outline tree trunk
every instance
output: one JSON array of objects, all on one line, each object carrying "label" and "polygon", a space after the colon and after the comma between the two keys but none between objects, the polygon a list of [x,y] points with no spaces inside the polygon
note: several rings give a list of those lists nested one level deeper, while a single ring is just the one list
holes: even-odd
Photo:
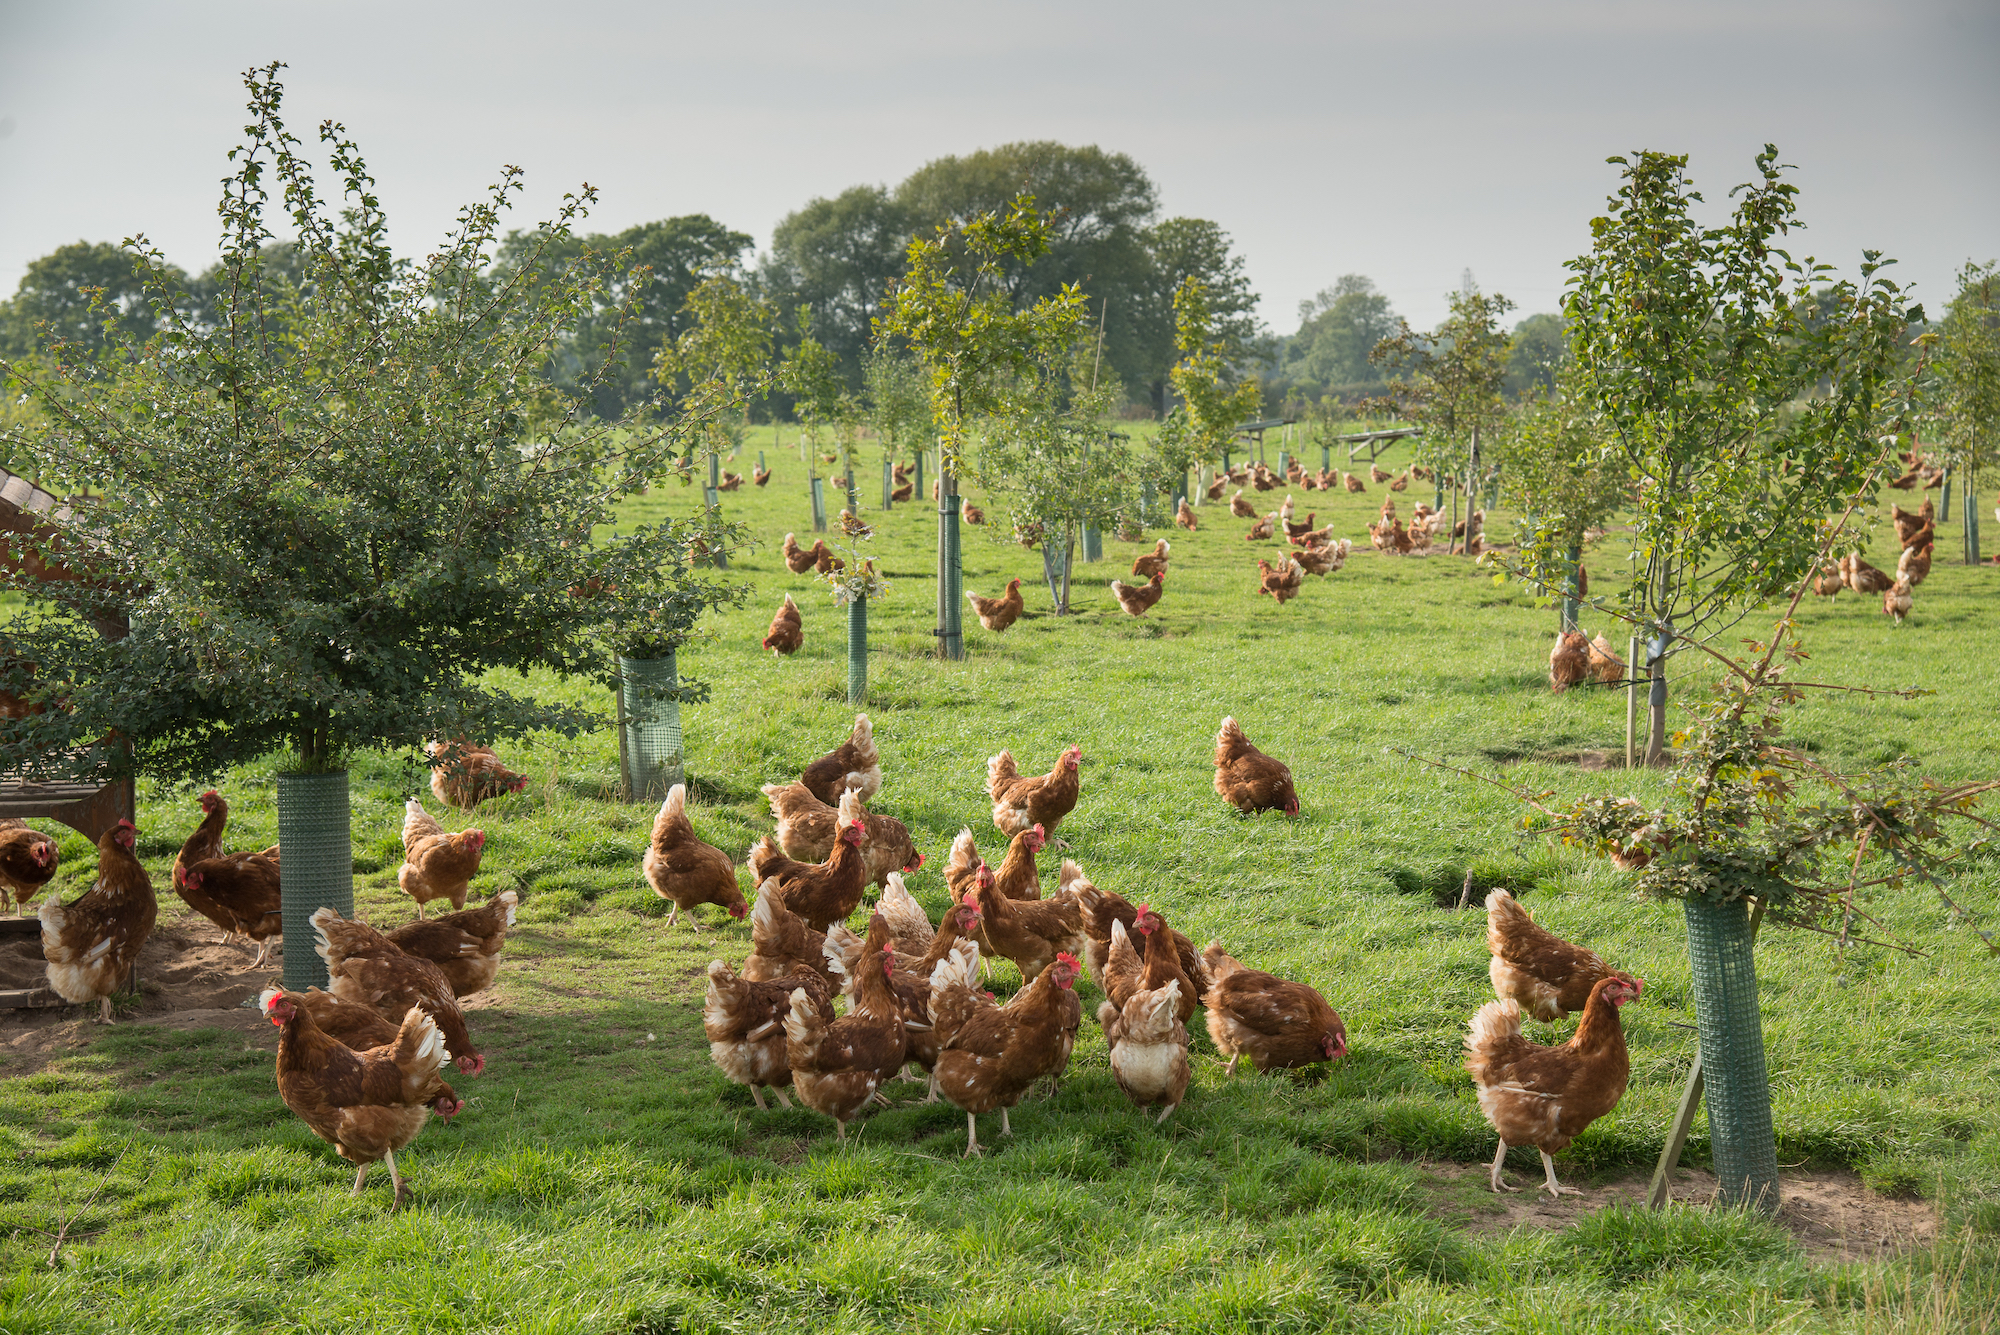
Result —
[{"label": "tree trunk", "polygon": [[1075,546],[1075,533],[1073,524],[1066,521],[1062,583],[1060,606],[1062,613],[1068,615],[1070,608],[1071,579]]},{"label": "tree trunk", "polygon": [[1964,511],[1964,526],[1965,562],[1968,566],[1981,564],[1979,527],[1981,503],[1975,469],[1968,464],[1965,478],[1963,503]]},{"label": "tree trunk", "polygon": [[946,465],[941,456],[938,507],[939,530],[937,595],[938,603],[938,621],[936,632],[939,656],[947,660],[962,660],[965,656],[963,640],[961,605],[963,599],[958,484],[956,472]]},{"label": "tree trunk", "polygon": [[1712,1160],[1724,1206],[1750,1206],[1774,1214],[1780,1202],[1769,1084],[1761,1026],[1753,950],[1754,929],[1748,900],[1722,904],[1692,896],[1683,901],[1689,936],[1689,954],[1700,1035],[1701,1064],[1710,1125]]},{"label": "tree trunk", "polygon": [[346,771],[280,773],[277,777],[279,840],[283,853],[280,868],[284,987],[296,991],[330,986],[326,965],[314,948],[315,934],[309,918],[321,907],[329,907],[345,919],[354,917],[349,785]]},{"label": "tree trunk", "polygon": [[1649,730],[1645,764],[1650,768],[1662,764],[1667,735],[1666,708],[1667,704],[1666,649],[1671,642],[1670,635],[1660,635],[1649,647],[1648,663],[1650,682],[1649,705]]},{"label": "tree trunk", "polygon": [[1565,632],[1577,631],[1580,608],[1580,587],[1581,549],[1579,544],[1572,544],[1567,553],[1567,570],[1561,608],[1561,629]]}]

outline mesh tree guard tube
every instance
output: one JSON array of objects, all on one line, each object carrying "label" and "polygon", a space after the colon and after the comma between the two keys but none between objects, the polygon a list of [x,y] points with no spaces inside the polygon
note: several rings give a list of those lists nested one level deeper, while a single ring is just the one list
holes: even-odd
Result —
[{"label": "mesh tree guard tube", "polygon": [[309,920],[320,907],[329,907],[344,918],[353,918],[353,887],[348,774],[344,771],[329,773],[279,773],[277,781],[281,868],[281,912],[284,939],[283,978],[286,990],[302,991],[311,987],[328,988],[329,978],[324,962],[315,950],[316,933]]},{"label": "mesh tree guard tube", "polygon": [[810,492],[814,532],[826,532],[826,515],[823,482],[821,478],[815,476],[810,479]]},{"label": "mesh tree guard tube", "polygon": [[1769,1085],[1759,1011],[1753,949],[1754,931],[1747,900],[1721,904],[1691,895],[1683,901],[1689,939],[1689,956],[1699,1024],[1701,1060],[1710,1125],[1713,1160],[1723,1205],[1750,1205],[1768,1213],[1777,1211],[1779,1191]]},{"label": "mesh tree guard tube", "polygon": [[858,706],[865,702],[867,683],[867,598],[865,594],[856,597],[848,605],[847,649],[848,657],[848,702]]},{"label": "mesh tree guard tube", "polygon": [[677,683],[675,656],[671,653],[659,659],[619,659],[620,690],[625,732],[625,780],[629,801],[663,800],[669,788],[684,781],[683,744],[677,701],[662,696],[672,693]]},{"label": "mesh tree guard tube", "polygon": [[962,660],[965,656],[962,628],[961,601],[964,597],[960,554],[959,499],[955,473],[941,469],[938,505],[939,535],[938,566],[938,623],[935,633],[938,639],[940,657],[950,660]]}]

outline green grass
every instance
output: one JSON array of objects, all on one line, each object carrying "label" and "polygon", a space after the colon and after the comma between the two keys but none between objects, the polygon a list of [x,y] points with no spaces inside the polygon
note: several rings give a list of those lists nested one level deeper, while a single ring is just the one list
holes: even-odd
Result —
[{"label": "green grass", "polygon": [[[1091,876],[1260,966],[1315,983],[1344,1014],[1353,1055],[1333,1069],[1225,1082],[1204,1034],[1189,1101],[1163,1129],[1128,1107],[1111,1081],[1096,1026],[1088,1024],[1059,1096],[1026,1102],[986,1160],[962,1163],[963,1115],[903,1099],[842,1150],[826,1120],[806,1111],[760,1113],[710,1065],[697,1014],[703,965],[747,952],[747,928],[668,929],[636,870],[651,811],[609,803],[617,751],[611,732],[502,747],[535,781],[478,815],[490,839],[477,891],[519,888],[524,906],[492,1004],[471,1017],[489,1064],[455,1126],[432,1125],[405,1157],[415,1207],[389,1217],[385,1182],[350,1200],[351,1172],[279,1104],[267,1055],[233,1032],[120,1027],[36,1074],[0,1075],[0,1331],[783,1331],[1856,1330],[1989,1328],[2000,1302],[2000,1079],[1992,966],[1919,890],[1884,901],[1890,924],[1934,947],[1924,960],[1771,933],[1758,950],[1782,1163],[1851,1166],[1881,1190],[1930,1195],[1948,1223],[1945,1242],[1892,1263],[1814,1263],[1779,1225],[1725,1213],[1604,1211],[1563,1232],[1467,1230],[1484,1192],[1428,1171],[1427,1161],[1482,1162],[1494,1146],[1458,1061],[1465,1021],[1487,993],[1482,914],[1451,909],[1465,876],[1522,892],[1545,922],[1647,978],[1645,1001],[1624,1011],[1634,1064],[1631,1092],[1559,1161],[1567,1180],[1587,1186],[1651,1167],[1695,1046],[1679,912],[1631,899],[1626,877],[1522,839],[1504,794],[1407,763],[1389,747],[1443,756],[1560,793],[1650,791],[1656,778],[1577,769],[1578,752],[1623,750],[1623,696],[1545,690],[1550,613],[1457,560],[1393,561],[1366,552],[1283,608],[1254,596],[1253,550],[1220,506],[1175,543],[1165,599],[1147,620],[1123,618],[1103,584],[1139,549],[1116,542],[1078,584],[1075,617],[1052,617],[1036,554],[968,531],[966,585],[984,593],[1021,574],[1031,612],[1001,638],[968,623],[969,662],[932,660],[931,508],[919,502],[883,517],[875,551],[893,589],[871,607],[871,702],[888,780],[878,806],[906,821],[932,860],[911,887],[937,913],[942,854],[962,824],[997,851],[982,792],[985,757],[1004,745],[1037,768],[1074,740],[1085,752],[1083,801],[1062,832]],[[811,524],[790,430],[771,487],[724,497],[764,543],[731,563],[756,594],[682,657],[715,697],[685,712],[697,831],[738,857],[770,824],[757,786],[792,775],[846,732],[844,621],[817,584],[785,573],[776,543]],[[1934,689],[1918,702],[1831,699],[1802,712],[1797,737],[1842,761],[1916,753],[1941,777],[1985,775],[2000,662],[1991,573],[1938,564],[1901,629],[1850,596],[1803,613],[1819,678]],[[401,803],[421,780],[401,757],[359,757],[352,768],[357,900],[372,921],[410,916],[393,883]],[[1296,771],[1303,817],[1239,820],[1209,790],[1211,738],[1224,712]],[[198,812],[191,791],[141,791],[142,849],[159,879]],[[236,847],[276,838],[269,764],[228,775]],[[783,589],[805,609],[805,649],[781,662],[755,646]],[[1297,497],[1360,541],[1382,494]],[[1986,858],[1957,888],[1992,924],[2000,862]],[[43,1235],[102,1187],[55,1272]],[[633,505],[634,516],[698,505],[699,492],[668,485]],[[87,850],[64,838],[65,886],[89,879]],[[1591,558],[1602,587],[1621,558],[1610,546]],[[539,681],[548,694],[595,699],[595,688]],[[1706,1162],[1706,1125],[1698,1122],[1688,1159]]]}]

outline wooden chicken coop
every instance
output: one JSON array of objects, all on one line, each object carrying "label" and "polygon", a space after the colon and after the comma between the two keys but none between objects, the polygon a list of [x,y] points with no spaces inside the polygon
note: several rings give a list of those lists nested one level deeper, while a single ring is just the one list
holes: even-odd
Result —
[{"label": "wooden chicken coop", "polygon": [[[94,842],[123,819],[137,820],[134,787],[130,778],[101,782],[40,779],[19,773],[0,773],[0,819],[42,819],[58,821]],[[81,579],[80,575],[42,553],[60,550],[59,526],[70,511],[56,496],[6,469],[0,467],[0,568],[44,581]],[[0,1009],[64,1005],[49,988],[0,991]],[[0,936],[33,934],[39,944],[39,920],[20,917],[0,920]],[[129,629],[122,621],[98,624],[98,631],[110,639],[122,638]]]}]

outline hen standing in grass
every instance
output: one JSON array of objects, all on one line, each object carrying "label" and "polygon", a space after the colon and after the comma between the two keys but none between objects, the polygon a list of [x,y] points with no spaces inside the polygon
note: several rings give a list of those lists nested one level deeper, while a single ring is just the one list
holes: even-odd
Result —
[{"label": "hen standing in grass", "polygon": [[1615,1108],[1627,1086],[1630,1061],[1617,1009],[1640,994],[1637,981],[1614,976],[1599,979],[1592,988],[1579,1026],[1569,1042],[1553,1048],[1536,1044],[1521,1036],[1519,1003],[1511,999],[1486,1003],[1473,1017],[1466,1043],[1466,1067],[1477,1085],[1480,1108],[1501,1138],[1488,1180],[1494,1192],[1519,1190],[1503,1182],[1501,1168],[1508,1145],[1534,1145],[1540,1151],[1546,1174],[1545,1189],[1553,1196],[1582,1193],[1558,1184],[1551,1155],[1561,1151],[1594,1120]]},{"label": "hen standing in grass", "polygon": [[523,791],[528,783],[527,775],[507,769],[490,747],[457,738],[443,743],[433,743],[425,749],[432,768],[430,786],[434,796],[447,807],[468,810],[488,799]]},{"label": "hen standing in grass", "polygon": [[506,889],[483,906],[409,924],[385,934],[390,942],[406,954],[431,961],[444,974],[458,998],[470,996],[490,986],[497,972],[508,929],[514,924],[518,900],[517,892]]},{"label": "hen standing in grass", "polygon": [[731,1082],[747,1086],[759,1111],[768,1111],[761,1089],[770,1088],[785,1109],[792,1106],[784,1091],[792,1082],[785,1022],[795,992],[803,991],[825,1021],[833,1021],[833,982],[817,973],[794,973],[772,980],[753,980],[738,975],[721,959],[710,962],[702,1021],[714,1063]]},{"label": "hen standing in grass", "polygon": [[998,598],[985,598],[971,591],[966,593],[983,628],[994,633],[1001,633],[1008,629],[1024,611],[1025,603],[1020,590],[1021,580],[1016,578],[1010,580],[1002,596]]},{"label": "hen standing in grass", "polygon": [[1110,588],[1125,613],[1135,618],[1145,615],[1160,599],[1163,593],[1163,574],[1155,571],[1147,584],[1133,586],[1116,579],[1110,580]]},{"label": "hen standing in grass", "polygon": [[392,1157],[417,1137],[444,1087],[438,1073],[449,1054],[434,1021],[415,1008],[407,1009],[393,1044],[358,1053],[319,1030],[309,1010],[295,1002],[291,994],[273,989],[261,994],[263,1012],[282,1030],[276,1064],[278,1089],[284,1102],[316,1135],[334,1146],[339,1155],[358,1166],[352,1195],[359,1194],[370,1166],[379,1160],[388,1163],[394,1194],[391,1210],[398,1209],[409,1193]]},{"label": "hen standing in grass", "polygon": [[820,801],[803,783],[783,785],[772,784],[762,787],[776,824],[775,837],[785,856],[804,862],[823,861],[832,850],[842,825],[859,819],[867,830],[864,846],[867,879],[882,887],[896,872],[914,872],[923,866],[924,856],[915,850],[907,826],[889,816],[864,811],[857,791],[850,790],[840,797],[837,808]]},{"label": "hen standing in grass", "polygon": [[988,760],[988,792],[993,802],[993,821],[997,828],[1010,837],[1038,824],[1051,835],[1076,805],[1080,795],[1081,746],[1072,745],[1063,751],[1047,775],[1021,776],[1010,751],[1005,750]]},{"label": "hen standing in grass", "polygon": [[940,1048],[934,1077],[944,1099],[968,1114],[968,1156],[982,1153],[976,1134],[976,1115],[998,1109],[1002,1119],[1001,1135],[1012,1135],[1007,1112],[1044,1076],[1061,1076],[1073,1046],[1081,1008],[1072,989],[1080,967],[1074,955],[1061,954],[1003,1007],[995,1005],[977,984],[978,950],[962,942],[932,971],[930,1008]]},{"label": "hen standing in grass", "polygon": [[1292,818],[1300,814],[1300,805],[1289,768],[1281,762],[1265,754],[1251,743],[1233,717],[1224,716],[1216,736],[1214,790],[1240,812],[1251,815],[1264,810],[1279,810]]},{"label": "hen standing in grass", "polygon": [[872,800],[881,790],[883,779],[880,753],[872,734],[872,726],[866,714],[858,714],[849,737],[842,745],[808,765],[802,772],[799,782],[820,802],[830,807],[837,806],[843,793],[852,787],[864,803]]},{"label": "hen standing in grass", "polygon": [[100,1001],[100,1023],[113,1023],[111,997],[128,976],[155,924],[158,909],[148,875],[134,854],[136,827],[126,819],[99,838],[99,876],[96,885],[66,907],[55,894],[44,900],[39,913],[46,974],[52,989],[71,1005]]},{"label": "hen standing in grass", "polygon": [[1140,990],[1130,994],[1122,1008],[1110,1001],[1101,1002],[1096,1015],[1105,1035],[1110,1064],[1116,1083],[1135,1107],[1143,1109],[1162,1107],[1155,1124],[1163,1123],[1183,1100],[1190,1075],[1188,1032],[1180,1015],[1183,982],[1171,979],[1159,990]]},{"label": "hen standing in grass", "polygon": [[1077,955],[1084,947],[1081,909],[1072,894],[1060,894],[1047,900],[1021,901],[1008,899],[998,892],[992,870],[982,864],[978,871],[969,898],[978,905],[982,917],[978,941],[983,952],[1008,959],[1016,965],[1024,979],[1033,979],[1062,953]]},{"label": "hen standing in grass", "polygon": [[[368,1007],[345,1001],[317,988],[309,988],[304,993],[286,992],[288,999],[305,1010],[321,1031],[352,1051],[361,1053],[397,1043],[400,1027]],[[428,1102],[433,1113],[448,1119],[462,1110],[464,1105],[450,1085],[440,1078],[433,1085],[434,1095]]]},{"label": "hen standing in grass", "polygon": [[1346,1053],[1344,1026],[1338,1013],[1312,987],[1246,968],[1228,955],[1220,942],[1212,942],[1204,952],[1204,961],[1211,983],[1203,999],[1208,1031],[1218,1050],[1229,1058],[1228,1073],[1233,1075],[1238,1061],[1247,1055],[1260,1073],[1273,1069],[1301,1067],[1337,1059]]},{"label": "hen standing in grass", "polygon": [[464,908],[471,877],[477,874],[483,854],[485,835],[478,827],[448,835],[415,797],[406,801],[406,814],[402,832],[406,858],[398,873],[398,885],[417,902],[419,918],[424,915],[426,903],[438,899],[449,900],[454,911]]},{"label": "hen standing in grass", "polygon": [[787,656],[797,651],[803,645],[802,615],[788,592],[772,620],[766,635],[761,642],[761,647],[772,651],[775,656]]},{"label": "hen standing in grass", "polygon": [[1540,927],[1508,891],[1495,888],[1484,900],[1488,915],[1487,945],[1491,956],[1489,975],[1497,999],[1518,1001],[1536,1019],[1550,1023],[1584,1008],[1597,982],[1614,977],[1626,981],[1637,995],[1643,985],[1630,975],[1610,967],[1596,953],[1575,945]]},{"label": "hen standing in grass", "polygon": [[844,824],[825,863],[805,863],[785,857],[772,836],[766,835],[750,850],[749,863],[754,878],[762,885],[767,880],[777,880],[786,907],[814,930],[824,931],[831,923],[844,921],[861,902],[868,882],[866,860],[862,847],[866,837],[864,822],[857,819]]},{"label": "hen standing in grass", "polygon": [[666,925],[673,926],[684,909],[694,930],[704,930],[692,911],[700,904],[714,904],[724,909],[732,919],[742,919],[749,909],[738,887],[735,867],[728,855],[697,838],[685,813],[686,785],[677,783],[670,789],[658,813],[642,863],[642,872],[657,896],[673,903]]},{"label": "hen standing in grass", "polygon": [[434,1019],[461,1073],[477,1077],[483,1070],[485,1060],[471,1041],[464,1016],[450,981],[436,963],[408,954],[363,922],[342,919],[332,908],[323,906],[308,918],[317,935],[316,950],[326,963],[330,977],[329,990],[340,999],[370,1007],[393,1020],[415,1006]]},{"label": "hen standing in grass", "polygon": [[814,1002],[810,990],[802,985],[791,993],[783,1024],[794,1087],[805,1105],[835,1119],[838,1139],[845,1140],[845,1126],[903,1066],[907,1050],[904,1016],[890,983],[889,930],[879,915],[872,916],[865,946],[856,963],[848,1016],[830,1020]]},{"label": "hen standing in grass", "polygon": [[1549,679],[1552,693],[1561,694],[1571,687],[1585,680],[1589,672],[1590,642],[1579,630],[1563,630],[1558,633],[1550,655]]}]

